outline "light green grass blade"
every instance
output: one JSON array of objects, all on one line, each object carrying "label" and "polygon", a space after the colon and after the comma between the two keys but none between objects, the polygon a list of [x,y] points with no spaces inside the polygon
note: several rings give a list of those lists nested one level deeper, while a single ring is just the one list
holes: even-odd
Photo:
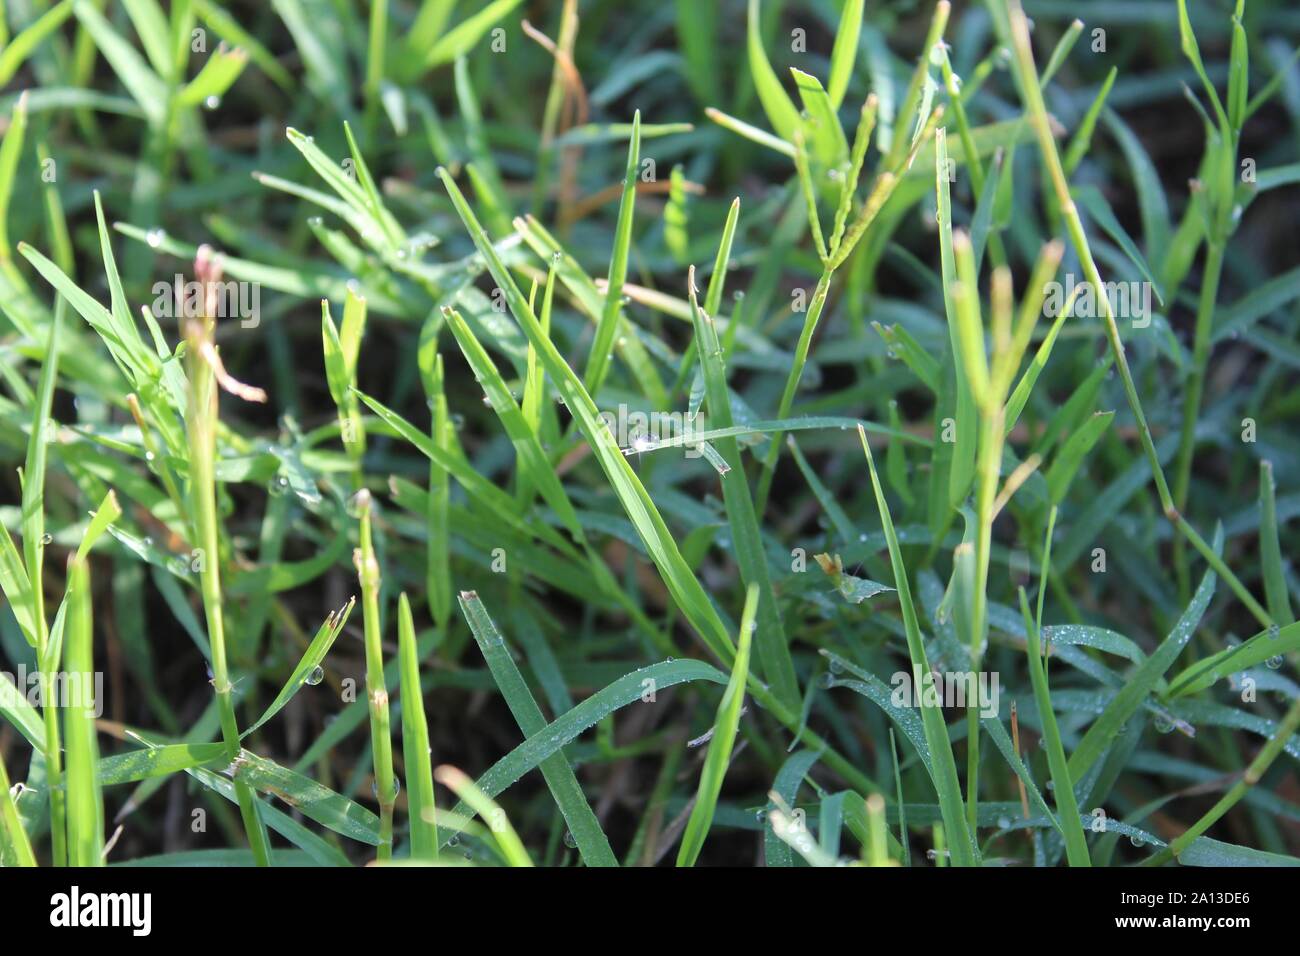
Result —
[{"label": "light green grass blade", "polygon": [[[529,738],[547,729],[546,720],[506,646],[504,638],[494,624],[475,592],[460,592],[460,606],[495,681],[525,737]],[[560,750],[538,765],[587,866],[618,866],[617,860],[600,825],[587,800],[568,760]]]},{"label": "light green grass blade", "polygon": [[[949,476],[948,504],[954,508],[964,500],[974,480],[977,425],[977,417],[964,357],[966,350],[961,333],[961,324],[951,290],[958,282],[953,244],[951,204],[949,182],[946,172],[948,159],[945,131],[939,128],[935,134],[937,213],[940,236],[941,272],[943,282],[945,308],[956,377],[955,439],[953,445]],[[950,838],[955,834],[949,829]]]},{"label": "light green grass blade", "polygon": [[0,51],[0,87],[6,86],[28,58],[36,47],[57,31],[73,12],[74,0],[64,0],[43,13],[19,33],[10,39]]},{"label": "light green grass blade", "polygon": [[485,395],[515,448],[518,459],[520,478],[536,488],[575,538],[581,541],[584,536],[573,506],[549,458],[542,448],[538,435],[531,429],[513,395],[492,359],[456,309],[445,308],[443,315]]},{"label": "light green grass blade", "polygon": [[598,396],[608,370],[613,346],[622,313],[621,301],[627,272],[631,244],[641,137],[640,128],[640,111],[634,114],[631,139],[629,143],[623,188],[615,230],[603,306],[596,328],[584,376],[584,383],[591,396]]},{"label": "light green grass blade", "polygon": [[0,759],[0,856],[23,867],[35,867],[37,863],[27,834],[10,788],[10,781],[4,762]]},{"label": "light green grass blade", "polygon": [[696,801],[684,830],[677,860],[677,866],[694,866],[712,825],[718,798],[729,763],[738,729],[747,680],[752,632],[754,628],[759,596],[758,585],[750,584],[747,590],[737,641],[738,650],[729,681],[719,704],[697,791]]},{"label": "light green grass blade", "polygon": [[513,867],[533,867],[531,859],[504,811],[467,776],[457,769],[444,765],[435,770],[435,779],[455,792],[461,798],[462,803],[483,819],[507,864]]},{"label": "light green grass blade", "polygon": [[198,744],[185,743],[146,747],[99,759],[96,779],[101,787],[135,782],[168,775],[196,767],[209,768],[222,768],[228,763],[223,743],[210,743]]},{"label": "light green grass blade", "polygon": [[[926,696],[921,694],[921,713],[924,732],[932,757],[934,769],[933,776],[946,830],[949,835],[954,865],[974,865],[972,838],[966,824],[963,800],[950,738],[940,709],[927,702]],[[907,575],[893,521],[877,474],[865,431],[859,428],[859,436],[867,459],[870,476],[887,543],[903,616],[909,653],[914,673],[927,676],[930,670]]]},{"label": "light green grass blade", "polygon": [[829,78],[827,90],[833,110],[838,110],[843,102],[854,68],[863,18],[864,0],[847,0],[842,10],[831,54]]},{"label": "light green grass blade", "polygon": [[803,123],[804,136],[810,141],[818,161],[824,168],[835,168],[847,163],[849,156],[849,146],[830,97],[817,78],[793,67],[791,71],[807,117]]},{"label": "light green grass blade", "polygon": [[[426,553],[426,599],[436,626],[445,631],[452,612],[452,591],[450,575],[450,530],[448,513],[450,498],[450,473],[431,460],[429,465],[428,492],[425,514],[427,536]],[[438,328],[431,316],[421,331],[417,359],[426,396],[431,408],[430,442],[446,456],[454,455],[454,430],[443,385],[444,379],[443,358],[437,351]]]},{"label": "light green grass blade", "polygon": [[80,698],[63,709],[66,768],[66,812],[68,865],[82,867],[103,865],[104,811],[96,770],[98,759],[93,697],[94,679],[92,616],[89,564],[84,557],[74,557],[69,566],[68,579],[68,613],[66,647],[66,673],[75,676]]},{"label": "light green grass blade", "polygon": [[457,59],[470,51],[480,39],[502,19],[520,5],[521,0],[494,0],[485,7],[467,18],[445,33],[427,50],[423,65],[424,70],[432,69]]},{"label": "light green grass blade", "polygon": [[760,0],[749,0],[747,24],[747,51],[750,72],[761,103],[774,131],[785,142],[792,143],[799,126],[799,115],[792,101],[782,86],[768,59],[762,43]]},{"label": "light green grass blade", "polygon": [[1114,417],[1114,411],[1094,413],[1083,425],[1071,434],[1055,457],[1046,474],[1049,496],[1052,506],[1061,504],[1083,460],[1106,431]]},{"label": "light green grass blade", "polygon": [[1224,677],[1238,674],[1261,663],[1274,660],[1300,649],[1300,621],[1275,629],[1270,628],[1233,647],[1226,648],[1188,667],[1171,680],[1165,698],[1171,699],[1194,693],[1208,688]]},{"label": "light green grass blade", "polygon": [[404,591],[398,598],[398,630],[402,736],[412,860],[435,860],[438,856],[437,810],[434,793],[428,728],[420,680],[418,655],[415,632],[408,599]]},{"label": "light green grass blade", "polygon": [[355,596],[337,611],[330,613],[320,627],[288,679],[275,698],[258,719],[240,735],[241,739],[246,738],[272,718],[288,703],[304,684],[319,683],[318,669],[345,625],[355,603]]}]

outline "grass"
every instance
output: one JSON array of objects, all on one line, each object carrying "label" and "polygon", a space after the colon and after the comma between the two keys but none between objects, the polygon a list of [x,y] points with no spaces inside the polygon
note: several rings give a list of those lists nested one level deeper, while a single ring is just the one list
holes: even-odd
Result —
[{"label": "grass", "polygon": [[[311,0],[259,3],[9,4],[0,21],[0,489],[0,864],[395,865],[1144,866],[1300,862],[1297,572],[1300,273],[1286,226],[1297,214],[1298,30],[1284,3],[1138,5],[1119,23],[1108,6],[993,0],[964,8],[757,0],[701,4],[384,0],[347,15]],[[953,698],[952,683],[996,676],[994,699]],[[47,688],[40,700],[7,691],[23,672]],[[58,699],[77,674],[96,700]]]}]

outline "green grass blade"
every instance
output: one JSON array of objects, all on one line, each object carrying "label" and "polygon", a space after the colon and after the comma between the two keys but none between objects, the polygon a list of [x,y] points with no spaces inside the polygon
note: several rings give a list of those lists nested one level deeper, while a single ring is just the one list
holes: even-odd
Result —
[{"label": "green grass blade", "polygon": [[503,289],[510,309],[539,354],[543,364],[584,433],[616,494],[634,525],[678,606],[707,646],[721,660],[728,663],[735,654],[721,620],[700,583],[682,557],[676,540],[599,414],[590,394],[548,337],[450,176],[443,170],[441,178],[457,210],[498,286]]},{"label": "green grass blade", "polygon": [[[461,608],[495,681],[526,738],[546,730],[547,722],[506,646],[504,639],[475,592],[460,592]],[[560,750],[538,765],[587,866],[618,866],[617,860],[602,829],[583,792],[570,763]]]},{"label": "green grass blade", "polygon": [[1046,752],[1051,772],[1060,825],[1065,840],[1067,856],[1071,866],[1091,866],[1088,849],[1082,826],[1070,770],[1066,762],[1043,665],[1038,630],[1031,616],[1025,591],[1020,588],[1020,602],[1027,635],[1027,651],[1030,675],[1043,732],[1043,747]]},{"label": "green grass blade", "polygon": [[863,18],[864,0],[847,0],[842,10],[831,54],[828,86],[827,90],[833,110],[838,110],[843,102],[855,63]]},{"label": "green grass blade", "polygon": [[[923,693],[921,711],[924,732],[933,761],[933,775],[946,831],[951,839],[953,865],[973,865],[975,861],[971,835],[966,824],[963,800],[950,738],[940,709],[927,701]],[[903,616],[909,653],[914,673],[919,677],[930,674],[930,670],[899,542],[864,430],[859,427],[859,436],[867,459],[871,481],[889,550],[890,559]]]},{"label": "green grass blade", "polygon": [[1277,515],[1275,482],[1272,461],[1265,460],[1260,462],[1259,481],[1259,496],[1261,517],[1259,530],[1261,559],[1267,607],[1270,615],[1276,624],[1284,626],[1294,622],[1279,538],[1279,524]]},{"label": "green grass blade", "polygon": [[799,126],[799,115],[792,101],[782,86],[768,59],[762,44],[760,0],[749,0],[747,23],[747,48],[749,69],[762,106],[776,135],[788,143],[792,143]]},{"label": "green grass blade", "polygon": [[[1079,780],[1110,745],[1120,728],[1157,687],[1159,681],[1176,660],[1193,636],[1214,594],[1217,574],[1208,568],[1191,602],[1162,643],[1133,673],[1095,722],[1090,727],[1070,757],[1069,772],[1072,778]],[[1216,534],[1213,547],[1216,554],[1221,551],[1223,535],[1221,527]]]},{"label": "green grass blade", "polygon": [[66,647],[66,673],[75,677],[74,684],[80,690],[79,699],[63,709],[66,768],[66,812],[68,864],[80,867],[103,865],[104,832],[104,810],[97,776],[98,752],[92,695],[94,686],[93,631],[89,565],[85,558],[73,556],[68,569],[68,612]]},{"label": "green grass blade", "polygon": [[398,598],[398,624],[402,736],[412,860],[436,860],[438,855],[437,809],[434,794],[428,729],[419,672],[419,659],[409,601],[404,591]]},{"label": "green grass blade", "polygon": [[677,866],[694,866],[712,825],[718,799],[737,735],[747,680],[751,641],[759,597],[758,587],[752,583],[747,589],[737,642],[738,650],[729,681],[719,704],[697,791],[696,801],[684,831],[677,859]]},{"label": "green grass blade", "polygon": [[310,685],[319,683],[320,676],[318,672],[328,652],[344,627],[355,604],[355,598],[350,598],[346,604],[337,611],[330,613],[320,627],[288,679],[275,698],[258,719],[241,734],[241,739],[247,737],[277,714],[288,703],[304,684]]},{"label": "green grass blade", "polygon": [[621,197],[602,310],[596,328],[584,376],[584,383],[591,396],[597,396],[608,370],[611,355],[622,312],[623,285],[626,279],[631,243],[641,138],[640,127],[640,112],[636,111],[634,116]]}]

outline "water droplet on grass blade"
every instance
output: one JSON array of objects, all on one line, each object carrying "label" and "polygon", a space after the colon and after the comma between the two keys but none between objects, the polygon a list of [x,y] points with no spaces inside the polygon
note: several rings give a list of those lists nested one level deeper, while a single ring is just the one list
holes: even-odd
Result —
[{"label": "water droplet on grass blade", "polygon": [[318,685],[323,681],[325,672],[323,666],[317,665],[305,676],[304,681],[307,685],[314,686]]},{"label": "water droplet on grass blade", "polygon": [[578,845],[576,839],[570,831],[566,830],[563,839],[566,846],[571,849],[576,849]]},{"label": "water droplet on grass blade", "polygon": [[166,231],[160,228],[155,228],[149,230],[146,234],[146,241],[149,246],[153,248],[157,248],[161,246],[166,237]]}]

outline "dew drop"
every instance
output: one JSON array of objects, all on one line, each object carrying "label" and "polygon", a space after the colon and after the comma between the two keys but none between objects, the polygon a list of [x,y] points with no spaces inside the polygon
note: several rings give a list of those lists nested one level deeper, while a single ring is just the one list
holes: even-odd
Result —
[{"label": "dew drop", "polygon": [[155,228],[149,230],[146,234],[146,241],[149,246],[153,248],[159,248],[166,237],[166,232],[160,228]]},{"label": "dew drop", "polygon": [[282,475],[276,475],[268,482],[267,489],[269,495],[276,497],[282,496],[288,490],[289,484],[288,479]]},{"label": "dew drop", "polygon": [[42,535],[40,541],[43,546],[49,546],[53,541],[53,535],[47,532]]},{"label": "dew drop", "polygon": [[1267,667],[1272,670],[1278,670],[1284,665],[1284,658],[1280,655],[1276,655],[1267,659],[1266,664]]},{"label": "dew drop", "polygon": [[221,106],[221,97],[214,95],[209,95],[204,102],[205,108],[209,110],[215,110]]},{"label": "dew drop", "polygon": [[318,685],[323,681],[325,672],[323,666],[317,665],[305,676],[304,681],[307,685],[312,686]]},{"label": "dew drop", "polygon": [[571,849],[576,849],[578,844],[576,839],[570,831],[566,830],[563,839],[566,846]]},{"label": "dew drop", "polygon": [[1162,734],[1167,734],[1173,731],[1175,726],[1174,722],[1164,714],[1160,714],[1155,717],[1154,723],[1155,729]]}]

